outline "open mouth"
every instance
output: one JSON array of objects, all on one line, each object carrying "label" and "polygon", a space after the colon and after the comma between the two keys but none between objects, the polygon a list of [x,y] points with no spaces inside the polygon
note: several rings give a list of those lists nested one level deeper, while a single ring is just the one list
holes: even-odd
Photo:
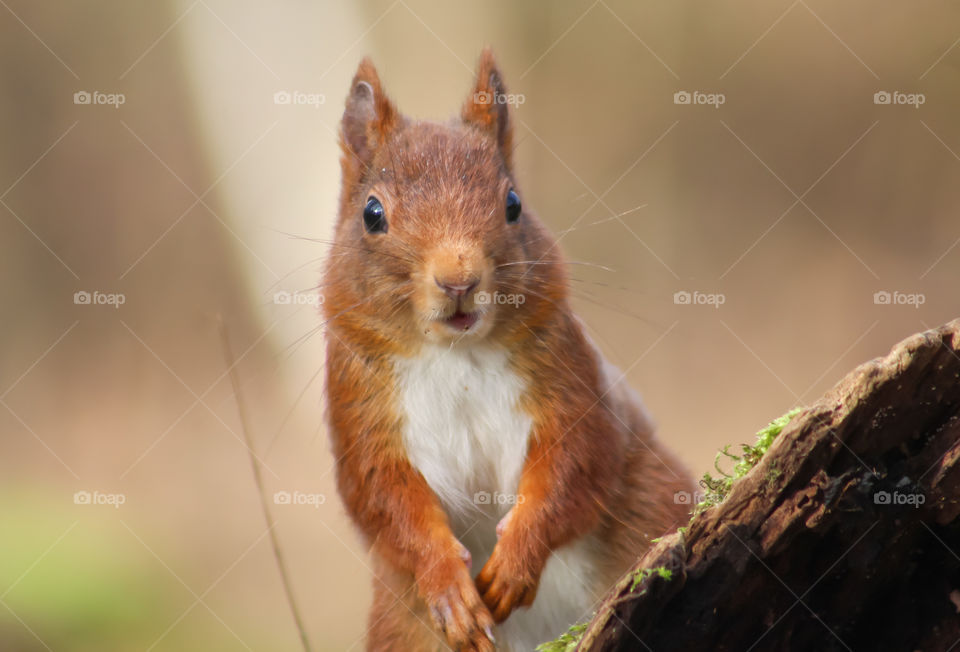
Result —
[{"label": "open mouth", "polygon": [[443,322],[455,330],[464,331],[469,330],[478,320],[480,315],[479,312],[473,312],[465,313],[458,309],[455,313],[443,320]]}]

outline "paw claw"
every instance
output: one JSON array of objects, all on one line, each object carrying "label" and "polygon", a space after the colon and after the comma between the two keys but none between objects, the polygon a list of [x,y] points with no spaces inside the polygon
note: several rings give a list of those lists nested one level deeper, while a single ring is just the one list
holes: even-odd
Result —
[{"label": "paw claw", "polygon": [[455,650],[485,652],[494,652],[491,626],[494,621],[479,595],[465,564],[469,562],[458,549],[452,549],[448,557],[432,566],[418,581],[420,593],[428,606],[430,614],[438,630],[443,633],[449,646]]},{"label": "paw claw", "polygon": [[504,622],[516,608],[530,606],[533,602],[536,595],[540,569],[532,570],[526,569],[501,551],[495,548],[494,553],[476,578],[475,583],[481,598],[497,623]]}]

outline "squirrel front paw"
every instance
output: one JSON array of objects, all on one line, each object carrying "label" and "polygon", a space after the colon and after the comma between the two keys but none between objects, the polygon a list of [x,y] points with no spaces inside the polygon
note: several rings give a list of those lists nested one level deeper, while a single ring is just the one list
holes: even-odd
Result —
[{"label": "squirrel front paw", "polygon": [[445,635],[449,646],[458,652],[494,652],[493,618],[481,599],[470,576],[467,558],[457,551],[440,560],[428,562],[429,566],[417,578],[419,592],[427,604],[435,627]]},{"label": "squirrel front paw", "polygon": [[483,601],[497,623],[503,622],[515,608],[532,605],[537,593],[540,575],[545,562],[540,555],[524,554],[509,537],[502,536],[490,557],[477,577],[475,583]]}]

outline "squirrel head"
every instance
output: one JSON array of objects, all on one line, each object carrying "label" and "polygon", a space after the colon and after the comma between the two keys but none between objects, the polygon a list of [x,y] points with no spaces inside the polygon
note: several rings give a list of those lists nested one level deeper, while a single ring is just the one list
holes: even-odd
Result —
[{"label": "squirrel head", "polygon": [[475,84],[458,117],[444,124],[412,120],[400,114],[383,89],[373,64],[366,58],[360,64],[349,91],[340,129],[342,185],[334,248],[327,262],[324,307],[329,327],[354,328],[384,344],[428,341],[469,344],[492,337],[504,344],[527,337],[566,301],[566,282],[559,251],[543,224],[525,207],[512,170],[513,134],[507,92],[491,52],[485,49],[480,60]]}]

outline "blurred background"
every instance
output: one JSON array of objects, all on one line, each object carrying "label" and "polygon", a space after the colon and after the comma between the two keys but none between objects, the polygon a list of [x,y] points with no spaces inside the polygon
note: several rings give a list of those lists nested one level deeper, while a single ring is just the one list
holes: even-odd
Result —
[{"label": "blurred background", "polygon": [[748,441],[768,420],[817,398],[857,364],[884,353],[905,336],[958,317],[960,158],[960,6],[947,3],[785,1],[641,3],[613,0],[466,3],[412,0],[311,3],[167,0],[148,3],[0,0],[0,631],[1,650],[296,650],[299,644],[274,563],[218,331],[221,316],[229,331],[251,433],[268,493],[292,496],[271,506],[309,635],[317,650],[361,650],[370,581],[367,557],[337,498],[322,413],[322,343],[316,286],[334,218],[339,179],[336,131],[348,85],[361,56],[371,55],[391,96],[410,115],[441,120],[456,112],[470,89],[480,47],[493,46],[514,99],[518,173],[524,199],[560,237],[572,266],[574,304],[603,350],[645,397],[663,436],[698,476],[711,467],[718,447]]}]

